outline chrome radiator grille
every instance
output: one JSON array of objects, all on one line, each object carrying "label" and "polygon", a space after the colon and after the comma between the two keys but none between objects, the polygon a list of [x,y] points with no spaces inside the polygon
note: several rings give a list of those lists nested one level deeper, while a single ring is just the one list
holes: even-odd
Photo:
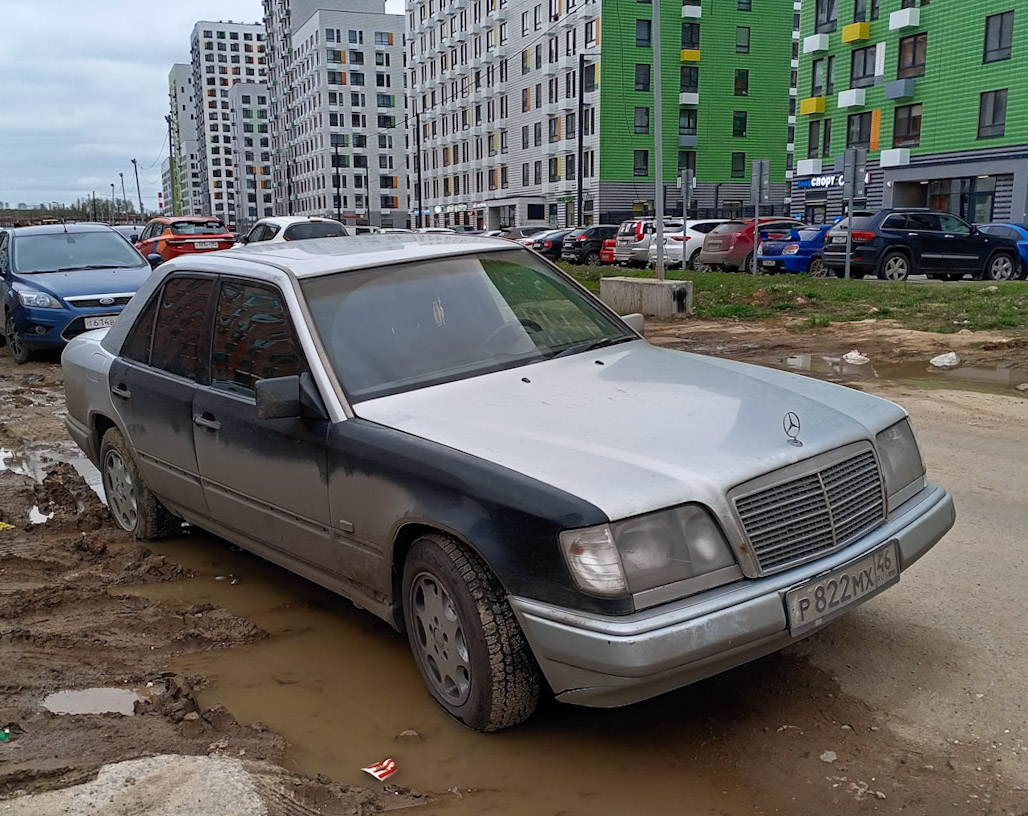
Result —
[{"label": "chrome radiator grille", "polygon": [[809,560],[844,546],[884,521],[885,505],[882,481],[875,456],[871,450],[865,450],[848,458],[735,499],[735,507],[762,574],[769,574]]}]

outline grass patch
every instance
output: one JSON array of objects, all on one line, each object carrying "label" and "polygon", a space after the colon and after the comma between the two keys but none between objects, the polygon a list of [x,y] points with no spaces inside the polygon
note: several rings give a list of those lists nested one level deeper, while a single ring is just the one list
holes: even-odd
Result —
[{"label": "grass patch", "polygon": [[[890,319],[910,329],[941,332],[955,332],[961,329],[982,330],[1028,331],[1028,282],[891,283],[873,280],[814,279],[801,275],[754,276],[749,274],[697,273],[687,270],[668,270],[666,277],[671,280],[691,280],[693,284],[693,311],[699,318],[759,321],[785,315],[801,319],[796,328],[811,329],[841,323],[869,319]],[[598,291],[600,276],[654,277],[654,271],[603,266],[588,267],[561,263],[561,267],[592,291]]]}]

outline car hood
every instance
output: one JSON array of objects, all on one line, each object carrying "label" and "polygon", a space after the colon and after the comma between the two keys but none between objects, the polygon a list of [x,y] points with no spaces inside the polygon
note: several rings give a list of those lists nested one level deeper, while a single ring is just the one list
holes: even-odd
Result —
[{"label": "car hood", "polygon": [[141,266],[111,269],[85,269],[62,272],[20,274],[15,277],[16,284],[26,288],[44,291],[58,298],[81,295],[133,293],[149,278],[153,271],[147,263]]},{"label": "car hood", "polygon": [[[874,434],[907,415],[898,405],[860,392],[791,373],[654,347],[642,340],[627,344],[359,403],[354,410],[360,417],[460,450],[529,476],[593,503],[613,520],[689,501],[723,503],[726,490],[757,476],[854,441],[873,439]],[[783,419],[790,410],[800,418],[802,447],[791,444],[783,429]]]}]

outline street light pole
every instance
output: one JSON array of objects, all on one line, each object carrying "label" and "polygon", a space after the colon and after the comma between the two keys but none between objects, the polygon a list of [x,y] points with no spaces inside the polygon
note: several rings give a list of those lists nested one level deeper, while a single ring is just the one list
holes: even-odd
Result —
[{"label": "street light pole", "polygon": [[656,243],[656,271],[658,280],[665,280],[665,267],[663,234],[664,198],[663,165],[662,93],[661,77],[662,71],[660,26],[660,0],[652,0],[652,22],[654,61],[654,118],[656,123],[654,145],[655,179],[655,233],[653,239]]},{"label": "street light pole", "polygon": [[179,180],[176,164],[176,159],[174,149],[172,125],[172,117],[169,115],[165,115],[165,119],[168,126],[169,152],[169,159],[170,163],[172,184],[171,183],[172,206],[171,215],[178,215],[177,196],[176,192]]},{"label": "street light pole", "polygon": [[[417,227],[422,229],[424,216],[423,212],[422,191],[421,158],[421,137],[420,112],[415,110],[416,140],[415,170],[416,176]],[[417,102],[415,98],[415,109],[417,108]]]},{"label": "street light pole", "polygon": [[333,144],[334,150],[333,165],[334,185],[335,189],[337,221],[342,221],[341,212],[341,192],[339,158],[339,145],[338,140],[333,133]]},{"label": "street light pole", "polygon": [[119,176],[121,180],[121,183],[123,195],[123,199],[125,206],[126,216],[129,211],[129,207],[127,197],[125,190],[124,180],[124,176],[122,172],[119,172]]},{"label": "street light pole", "polygon": [[140,217],[143,218],[145,217],[138,174],[138,168],[137,161],[134,157],[131,161],[134,167],[136,184],[137,188],[137,193],[139,201]]},{"label": "street light pole", "polygon": [[577,138],[577,218],[576,227],[584,226],[583,217],[583,181],[584,169],[583,165],[584,153],[584,82],[585,56],[584,51],[579,54],[578,75]]},{"label": "street light pole", "polygon": [[113,182],[110,184],[111,188],[111,216],[110,220],[111,224],[115,224],[115,185]]}]

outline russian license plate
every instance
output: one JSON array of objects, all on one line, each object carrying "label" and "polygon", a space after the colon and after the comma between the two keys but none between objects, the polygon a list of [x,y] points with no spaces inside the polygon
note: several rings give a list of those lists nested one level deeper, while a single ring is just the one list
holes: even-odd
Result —
[{"label": "russian license plate", "polygon": [[776,261],[772,260],[765,260],[761,262],[764,267],[775,267],[776,265]]},{"label": "russian license plate", "polygon": [[110,327],[114,325],[117,315],[106,315],[102,316],[85,317],[84,321],[86,330]]},{"label": "russian license plate", "polygon": [[200,250],[208,250],[217,249],[220,244],[216,241],[195,241],[194,244],[195,249]]},{"label": "russian license plate", "polygon": [[890,541],[868,555],[834,570],[821,577],[812,580],[786,593],[786,609],[790,633],[795,635],[801,634],[833,618],[899,580],[899,567],[896,541]]},{"label": "russian license plate", "polygon": [[846,235],[836,235],[831,238],[832,243],[840,244],[844,244],[846,241]]}]

